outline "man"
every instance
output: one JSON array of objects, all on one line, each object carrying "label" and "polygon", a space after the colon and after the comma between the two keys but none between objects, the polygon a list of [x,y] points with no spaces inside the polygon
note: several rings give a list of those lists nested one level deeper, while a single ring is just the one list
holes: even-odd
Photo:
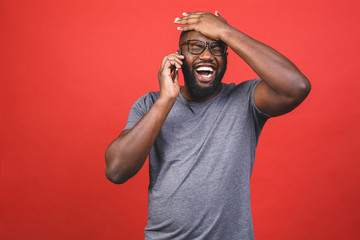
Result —
[{"label": "man", "polygon": [[[148,93],[135,102],[130,112],[126,128],[110,145],[106,152],[106,175],[113,183],[124,183],[138,172],[149,154],[150,182],[149,187],[148,222],[145,231],[145,239],[165,239],[254,239],[250,202],[250,178],[255,156],[255,150],[261,130],[268,118],[284,114],[292,110],[304,100],[310,91],[310,84],[306,77],[286,58],[273,49],[253,39],[230,26],[218,13],[193,12],[195,13],[184,13],[182,18],[176,18],[174,23],[183,25],[177,29],[182,31],[179,43],[179,52],[164,57],[158,75],[160,91]],[[237,85],[221,83],[227,62],[227,46],[239,55],[261,78],[247,81]],[[172,79],[172,73],[175,68],[181,68],[185,79],[185,85],[180,88],[177,78]]]}]

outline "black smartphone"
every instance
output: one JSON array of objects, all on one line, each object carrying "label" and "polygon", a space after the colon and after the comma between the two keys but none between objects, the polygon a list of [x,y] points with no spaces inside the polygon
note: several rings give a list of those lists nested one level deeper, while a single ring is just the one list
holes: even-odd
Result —
[{"label": "black smartphone", "polygon": [[[178,68],[175,68],[172,80],[175,81],[175,79],[178,73]],[[179,54],[180,56],[181,54],[181,47],[178,52]]]},{"label": "black smartphone", "polygon": [[173,80],[174,83],[176,77],[178,73],[178,68],[175,68],[172,80]]}]

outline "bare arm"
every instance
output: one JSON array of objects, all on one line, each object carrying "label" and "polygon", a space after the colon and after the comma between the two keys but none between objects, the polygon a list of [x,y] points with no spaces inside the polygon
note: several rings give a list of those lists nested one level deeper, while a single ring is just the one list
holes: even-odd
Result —
[{"label": "bare arm", "polygon": [[310,91],[310,83],[307,78],[303,75],[293,63],[274,49],[256,40],[233,28],[229,28],[225,32],[221,40],[227,43],[258,75],[263,81],[259,83],[255,90],[254,99],[256,104],[260,110],[271,116],[278,116],[291,111],[303,101]]},{"label": "bare arm", "polygon": [[184,17],[175,21],[175,23],[187,25],[178,29],[183,31],[192,30],[199,31],[206,36],[214,39],[223,41],[249,65],[258,75],[262,80],[255,89],[254,100],[259,109],[270,116],[279,116],[292,110],[302,102],[310,92],[311,86],[308,80],[298,69],[292,62],[275,50],[268,46],[252,38],[232,27],[216,12],[215,15],[208,13],[197,12],[184,14]]},{"label": "bare arm", "polygon": [[170,75],[171,69],[175,66],[181,68],[183,56],[176,54],[171,54],[164,57],[158,76],[160,88],[160,96],[150,109],[139,121],[132,129],[124,130],[108,147],[105,154],[106,168],[105,172],[108,179],[115,183],[124,183],[133,176],[141,169],[162,126],[165,121],[167,116],[176,100],[179,90],[178,78],[173,82]]}]

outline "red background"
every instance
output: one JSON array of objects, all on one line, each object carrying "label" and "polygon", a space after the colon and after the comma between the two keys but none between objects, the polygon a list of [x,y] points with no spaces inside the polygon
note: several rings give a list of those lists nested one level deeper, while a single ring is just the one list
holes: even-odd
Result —
[{"label": "red background", "polygon": [[[143,239],[143,232],[146,222],[148,171],[147,165],[132,179],[124,185],[114,185],[105,178],[104,152],[107,146],[124,128],[130,107],[137,98],[149,91],[158,91],[157,73],[163,56],[176,51],[179,33],[172,21],[184,11],[218,11],[231,25],[278,50],[294,62],[311,81],[313,90],[301,106],[289,114],[271,120],[266,124],[258,145],[257,156],[251,181],[252,205],[255,235],[257,239],[360,239],[359,145],[359,34],[359,1],[300,0],[290,1],[286,0],[198,1],[161,1],[151,2],[136,0],[123,2],[118,0],[95,1],[83,0],[60,1],[36,0],[31,1],[3,0],[0,4],[1,155],[1,239]],[[228,69],[223,82],[239,82],[257,77],[254,72],[230,50]]]}]

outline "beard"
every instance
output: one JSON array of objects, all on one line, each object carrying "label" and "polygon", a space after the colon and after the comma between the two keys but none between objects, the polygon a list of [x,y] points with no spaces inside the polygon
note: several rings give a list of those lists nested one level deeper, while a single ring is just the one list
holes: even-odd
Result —
[{"label": "beard", "polygon": [[184,63],[182,67],[182,71],[184,76],[184,80],[187,87],[190,95],[193,100],[201,100],[205,98],[209,97],[216,92],[220,85],[223,77],[225,73],[227,65],[227,64],[226,60],[225,63],[224,68],[220,70],[220,72],[217,71],[213,82],[211,86],[207,87],[202,87],[197,84],[195,76],[195,70],[194,68],[191,72],[187,64]]}]

